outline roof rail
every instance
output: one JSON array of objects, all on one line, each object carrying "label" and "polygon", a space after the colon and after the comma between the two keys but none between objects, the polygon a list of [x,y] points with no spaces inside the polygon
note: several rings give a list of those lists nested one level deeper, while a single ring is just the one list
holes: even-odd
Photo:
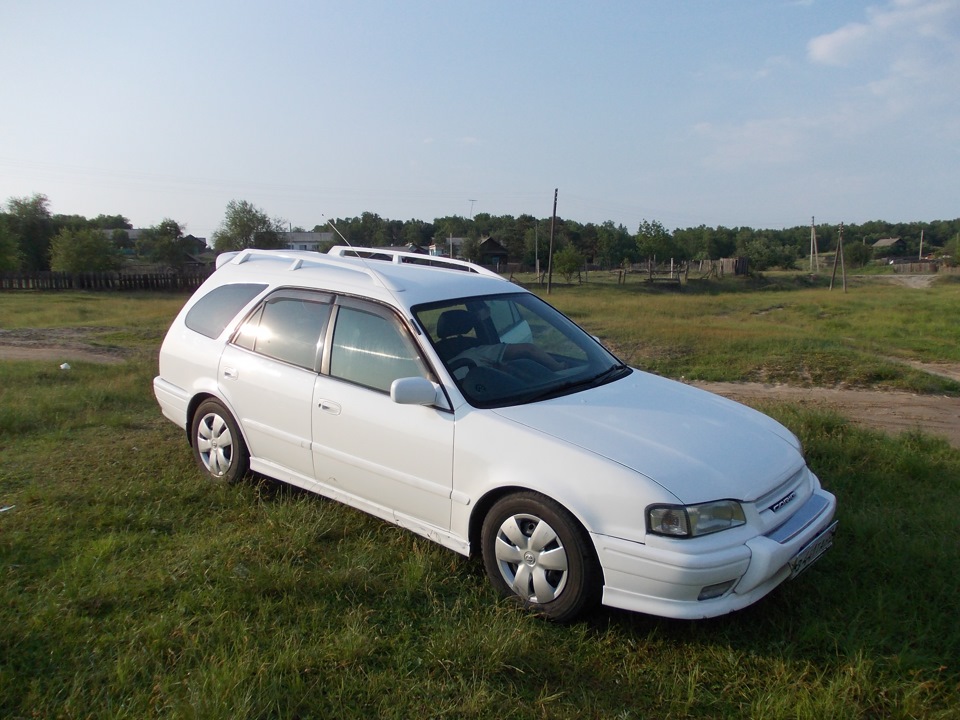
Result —
[{"label": "roof rail", "polygon": [[372,248],[338,245],[329,249],[327,255],[344,258],[359,258],[365,260],[373,260],[398,264],[409,264],[470,272],[500,279],[505,279],[491,270],[467,261],[389,249]]},{"label": "roof rail", "polygon": [[289,262],[286,271],[295,271],[311,267],[326,267],[362,275],[370,279],[374,284],[391,291],[399,291],[403,289],[385,278],[373,268],[339,257],[311,251],[272,250],[253,248],[248,248],[243,250],[223,253],[217,256],[216,265],[217,269],[227,264],[239,265],[257,259],[284,260]]}]

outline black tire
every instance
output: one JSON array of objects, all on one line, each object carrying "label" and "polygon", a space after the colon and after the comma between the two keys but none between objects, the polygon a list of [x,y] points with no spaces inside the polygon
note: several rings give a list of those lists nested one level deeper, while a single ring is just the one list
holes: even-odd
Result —
[{"label": "black tire", "polygon": [[215,482],[235,483],[247,474],[249,467],[249,453],[236,421],[228,410],[217,400],[210,399],[201,403],[194,413],[191,425],[191,442],[195,460],[206,476]]},{"label": "black tire", "polygon": [[487,574],[494,587],[504,596],[514,598],[530,609],[558,622],[568,622],[596,604],[601,586],[601,572],[592,546],[584,529],[568,511],[547,497],[531,492],[519,492],[500,499],[494,504],[484,519],[481,536],[482,555]]}]

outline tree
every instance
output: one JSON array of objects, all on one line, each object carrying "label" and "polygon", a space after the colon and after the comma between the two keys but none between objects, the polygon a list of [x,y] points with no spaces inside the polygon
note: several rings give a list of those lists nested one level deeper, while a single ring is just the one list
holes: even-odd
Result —
[{"label": "tree", "polygon": [[56,233],[49,207],[49,200],[45,195],[37,193],[30,197],[10,198],[8,202],[10,217],[10,229],[17,241],[23,267],[29,271],[40,271],[49,269],[51,239]]},{"label": "tree", "polygon": [[861,242],[854,242],[844,245],[844,260],[852,267],[857,268],[861,268],[869,264],[873,259],[873,248]]},{"label": "tree", "polygon": [[941,255],[944,259],[947,267],[956,267],[960,262],[960,231],[953,238],[945,242],[943,248]]},{"label": "tree", "polygon": [[480,243],[478,239],[474,237],[467,237],[462,244],[460,250],[463,259],[473,262],[479,263],[481,259],[480,254]]},{"label": "tree", "polygon": [[127,218],[121,215],[114,215],[110,216],[101,214],[89,221],[91,225],[102,229],[111,230],[119,229],[122,230],[129,230],[134,228]]},{"label": "tree", "polygon": [[7,215],[0,215],[0,272],[17,271],[20,267],[21,261],[20,254],[20,250],[15,236],[8,226]]},{"label": "tree", "polygon": [[571,245],[569,245],[554,253],[553,260],[553,269],[564,277],[565,282],[571,282],[573,275],[581,270],[584,264],[584,256]]},{"label": "tree", "polygon": [[212,236],[215,250],[219,253],[253,247],[264,248],[279,248],[284,247],[279,235],[284,231],[284,221],[278,218],[272,219],[263,211],[247,201],[231,200],[227,205],[224,221]]},{"label": "tree", "polygon": [[434,233],[434,227],[432,223],[428,223],[415,219],[411,219],[403,224],[403,228],[401,234],[401,244],[405,245],[410,244],[420,247],[426,247],[431,244]]},{"label": "tree", "polygon": [[116,229],[108,230],[106,231],[117,248],[123,250],[134,249],[134,244],[131,240],[127,230],[118,228]]},{"label": "tree", "polygon": [[796,260],[800,254],[796,246],[792,244],[783,245],[784,235],[773,231],[758,231],[748,227],[739,228],[736,234],[736,255],[749,258],[749,265],[752,270],[760,271],[775,267],[780,267],[784,269],[792,269]]},{"label": "tree", "polygon": [[138,254],[147,258],[152,262],[162,264],[177,269],[181,268],[189,259],[189,253],[195,245],[183,236],[183,229],[181,225],[172,219],[167,218],[157,225],[143,231],[137,241]]},{"label": "tree", "polygon": [[65,228],[54,237],[50,246],[50,266],[52,270],[66,272],[101,272],[118,270],[121,264],[121,259],[116,247],[103,231],[93,228],[76,230]]},{"label": "tree", "polygon": [[440,243],[444,243],[449,237],[472,237],[477,240],[477,235],[473,222],[459,216],[447,216],[434,220],[435,234],[435,242]]},{"label": "tree", "polygon": [[636,238],[638,252],[641,259],[657,258],[664,260],[675,258],[682,259],[682,251],[674,242],[670,234],[659,221],[652,221],[642,220],[639,226]]},{"label": "tree", "polygon": [[638,250],[637,245],[627,228],[622,225],[616,225],[611,221],[606,221],[597,228],[597,254],[595,259],[604,268],[608,269],[618,267],[625,260],[632,262],[636,260]]}]

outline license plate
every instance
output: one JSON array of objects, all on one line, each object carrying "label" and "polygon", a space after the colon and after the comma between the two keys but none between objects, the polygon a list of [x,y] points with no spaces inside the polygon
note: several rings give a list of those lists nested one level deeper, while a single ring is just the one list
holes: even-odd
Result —
[{"label": "license plate", "polygon": [[792,570],[790,578],[794,578],[813,564],[832,547],[838,522],[834,522],[806,545],[790,560],[789,564]]}]

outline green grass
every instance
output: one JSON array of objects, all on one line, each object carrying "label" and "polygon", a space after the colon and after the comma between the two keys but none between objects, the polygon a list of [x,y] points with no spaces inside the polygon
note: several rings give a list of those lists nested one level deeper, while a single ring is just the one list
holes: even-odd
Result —
[{"label": "green grass", "polygon": [[[863,284],[846,293],[815,286],[807,287],[803,275],[779,279],[689,283],[681,291],[647,287],[639,282],[618,285],[598,282],[554,288],[548,299],[603,340],[627,362],[664,375],[689,380],[770,382],[797,385],[864,387],[956,395],[960,393],[960,383],[913,369],[903,361],[960,363],[960,283],[939,282],[924,291],[881,284]],[[546,297],[545,289],[534,286],[535,290]]]},{"label": "green grass", "polygon": [[[127,718],[429,718],[951,718],[960,715],[960,627],[955,618],[960,586],[960,532],[954,510],[960,500],[960,453],[942,441],[914,432],[894,438],[854,427],[837,415],[775,404],[765,408],[801,436],[811,465],[840,501],[837,547],[805,574],[746,611],[708,621],[678,622],[603,608],[571,626],[554,626],[497,601],[480,565],[347,507],[264,480],[224,488],[207,484],[194,467],[182,432],[161,418],[150,389],[159,339],[184,297],[30,295],[35,328],[71,323],[110,329],[127,344],[130,360],[113,366],[78,363],[67,373],[48,363],[0,361],[0,507],[15,506],[0,515],[0,717]],[[790,307],[781,337],[807,349],[810,318],[839,315],[846,306],[815,289],[750,294],[721,292],[708,303],[694,293],[642,295],[628,290],[560,288],[551,299],[573,311],[587,328],[626,346],[626,334],[672,354],[665,328],[692,339],[703,324],[730,322],[736,340],[779,310],[755,315],[757,308]],[[852,318],[847,328],[825,331],[825,342],[847,333],[862,355],[878,335],[897,336],[877,319]],[[718,368],[713,352],[736,356],[717,332],[702,353],[691,340],[685,362]],[[635,328],[608,313],[609,302],[650,304],[633,322],[661,329]],[[0,319],[23,321],[24,295],[0,295]],[[904,289],[872,305],[923,304]],[[765,331],[748,348],[764,367]],[[87,303],[101,314],[81,318],[75,304]],[[947,302],[940,290],[924,295],[932,306]],[[659,312],[673,312],[672,322],[660,326]],[[907,338],[895,350],[910,353]],[[824,359],[838,346],[826,344]]]}]

